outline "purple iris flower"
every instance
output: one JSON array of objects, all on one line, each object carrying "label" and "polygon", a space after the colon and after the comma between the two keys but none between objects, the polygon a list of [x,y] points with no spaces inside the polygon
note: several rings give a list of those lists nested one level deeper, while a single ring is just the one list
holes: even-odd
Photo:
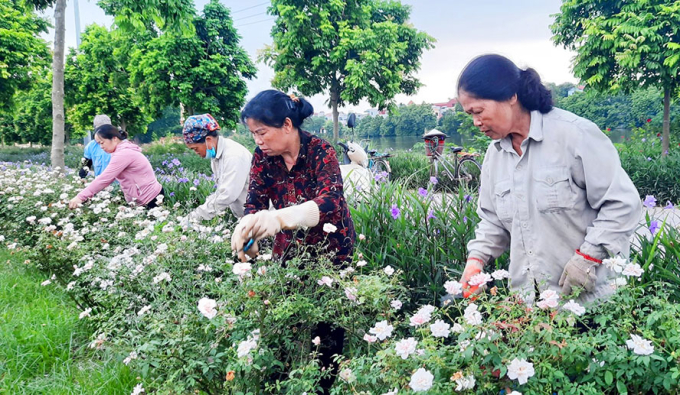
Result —
[{"label": "purple iris flower", "polygon": [[421,187],[418,189],[418,193],[422,198],[427,197],[428,193],[429,192],[425,189]]},{"label": "purple iris flower", "polygon": [[176,166],[180,166],[181,164],[181,162],[176,158],[175,157],[172,161],[172,163]]},{"label": "purple iris flower", "polygon": [[433,210],[429,210],[428,214],[427,215],[426,220],[435,219],[436,219],[436,215],[435,217],[434,212]]},{"label": "purple iris flower", "polygon": [[470,203],[472,198],[471,195],[466,194],[464,197],[465,202],[469,203],[469,201]]},{"label": "purple iris flower", "polygon": [[175,193],[174,192],[170,192],[169,196],[171,197],[175,196]]},{"label": "purple iris flower", "polygon": [[655,235],[658,231],[660,228],[658,221],[651,221],[650,224],[649,229],[652,235]]},{"label": "purple iris flower", "polygon": [[400,215],[400,210],[397,206],[396,204],[393,204],[391,209],[390,212],[393,218],[393,219],[397,219]]},{"label": "purple iris flower", "polygon": [[667,201],[667,205],[663,208],[667,209],[671,209],[670,210],[674,209],[674,205],[669,201]]},{"label": "purple iris flower", "polygon": [[200,183],[201,182],[197,179],[193,179],[195,180],[193,182],[194,186],[198,186]]},{"label": "purple iris flower", "polygon": [[464,224],[467,224],[468,220],[468,217],[466,216],[464,216],[463,219]]},{"label": "purple iris flower", "polygon": [[439,182],[438,181],[437,177],[431,176],[430,179],[430,184],[431,182],[434,186],[435,185]]},{"label": "purple iris flower", "polygon": [[654,208],[656,205],[657,201],[655,197],[651,195],[646,195],[646,197],[643,203],[644,206],[648,208]]}]

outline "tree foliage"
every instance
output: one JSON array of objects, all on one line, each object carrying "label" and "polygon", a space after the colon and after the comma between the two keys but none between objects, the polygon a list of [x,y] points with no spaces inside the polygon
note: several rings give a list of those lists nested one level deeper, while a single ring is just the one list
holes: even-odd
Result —
[{"label": "tree foliage", "polygon": [[35,76],[30,88],[16,92],[13,101],[13,108],[8,111],[0,111],[0,138],[3,144],[18,143],[36,143],[47,145],[51,142],[52,134],[52,113],[51,82],[52,76],[45,68],[40,74]]},{"label": "tree foliage", "polygon": [[262,57],[275,71],[274,85],[284,90],[295,89],[306,96],[326,92],[330,95],[329,103],[334,115],[334,139],[338,137],[338,107],[348,103],[356,105],[363,99],[367,99],[371,105],[384,108],[391,104],[397,93],[414,94],[421,85],[414,74],[420,68],[420,57],[424,51],[433,47],[434,39],[408,23],[411,8],[395,1],[353,0],[314,1],[310,0],[273,0],[268,13],[277,17],[272,32],[274,44],[264,49]]},{"label": "tree foliage", "polygon": [[680,87],[680,2],[673,0],[653,0],[639,1],[563,0],[560,13],[556,14],[555,22],[551,27],[554,34],[553,41],[577,52],[574,62],[574,74],[590,86],[604,92],[608,90],[630,92],[641,86],[645,87],[654,86],[664,90],[664,151],[668,149],[670,100],[677,95]]},{"label": "tree foliage", "polygon": [[138,89],[143,105],[154,115],[158,117],[165,107],[183,105],[189,114],[210,112],[215,117],[223,128],[234,128],[247,91],[245,79],[251,79],[257,72],[247,53],[239,44],[240,39],[233,25],[229,10],[215,0],[211,0],[203,9],[203,16],[194,18],[195,33],[187,35],[169,32],[154,38],[137,49],[132,56],[131,67],[133,83]]},{"label": "tree foliage", "polygon": [[9,0],[0,0],[0,110],[11,111],[13,95],[16,91],[28,89],[37,72],[44,68],[50,63],[51,57],[47,43],[38,36],[47,31],[48,24],[46,20],[37,16],[33,10],[26,6],[24,2]]},{"label": "tree foliage", "polygon": [[151,119],[135,102],[136,93],[130,82],[130,76],[128,71],[129,61],[125,50],[135,44],[128,41],[129,35],[117,34],[102,26],[94,24],[87,27],[82,37],[82,42],[79,49],[71,48],[67,58],[65,74],[67,114],[76,131],[81,133],[92,129],[93,117],[98,114],[110,115],[113,123],[122,127],[132,134],[143,133]]}]

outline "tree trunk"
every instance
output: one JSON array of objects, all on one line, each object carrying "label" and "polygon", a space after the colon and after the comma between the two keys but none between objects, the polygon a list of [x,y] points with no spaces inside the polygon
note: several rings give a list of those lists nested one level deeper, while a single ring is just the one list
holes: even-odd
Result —
[{"label": "tree trunk", "polygon": [[127,124],[125,120],[123,119],[121,119],[119,127],[124,131],[127,131]]},{"label": "tree trunk", "polygon": [[53,80],[52,95],[53,129],[51,156],[51,162],[53,168],[59,167],[63,173],[65,167],[64,160],[64,131],[65,127],[64,104],[64,62],[65,40],[65,18],[66,0],[56,0],[54,15],[55,21],[55,38],[53,54]]},{"label": "tree trunk", "polygon": [[337,144],[339,137],[339,126],[338,122],[339,114],[338,110],[339,94],[339,90],[336,86],[332,86],[330,91],[331,97],[331,105],[333,117],[333,145]]},{"label": "tree trunk", "polygon": [[663,139],[662,144],[662,156],[666,156],[668,153],[670,141],[670,90],[667,86],[664,90],[664,103],[663,122],[662,135]]}]

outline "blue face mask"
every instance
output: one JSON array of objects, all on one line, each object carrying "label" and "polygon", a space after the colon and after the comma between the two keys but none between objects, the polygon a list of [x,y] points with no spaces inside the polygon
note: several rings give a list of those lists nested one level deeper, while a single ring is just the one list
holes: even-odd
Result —
[{"label": "blue face mask", "polygon": [[208,148],[206,142],[206,158],[211,159],[215,158],[216,156],[216,150],[213,146],[213,148]]}]

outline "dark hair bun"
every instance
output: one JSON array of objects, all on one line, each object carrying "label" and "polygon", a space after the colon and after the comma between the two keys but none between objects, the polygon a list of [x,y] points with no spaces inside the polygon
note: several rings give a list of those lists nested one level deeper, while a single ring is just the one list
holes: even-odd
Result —
[{"label": "dark hair bun", "polygon": [[128,133],[124,130],[120,130],[119,132],[121,136],[121,140],[124,140],[128,138]]},{"label": "dark hair bun", "polygon": [[289,118],[295,128],[299,128],[306,119],[314,113],[313,107],[305,98],[292,98],[279,90],[266,90],[259,93],[247,103],[241,113],[241,120],[244,124],[249,119],[256,120],[268,126],[279,128],[283,126],[286,118]]},{"label": "dark hair bun", "polygon": [[501,102],[509,99],[516,95],[521,105],[528,111],[538,110],[542,113],[546,113],[552,110],[552,96],[550,92],[542,83],[539,74],[533,69],[521,70],[508,58],[495,54],[489,54],[477,57],[470,61],[461,74],[458,81],[458,92],[463,91],[477,98],[497,101]]},{"label": "dark hair bun", "polygon": [[520,81],[517,94],[519,100],[523,107],[530,111],[538,110],[542,113],[546,113],[552,110],[553,104],[551,92],[542,84],[539,74],[532,68],[528,68],[520,72]]}]

